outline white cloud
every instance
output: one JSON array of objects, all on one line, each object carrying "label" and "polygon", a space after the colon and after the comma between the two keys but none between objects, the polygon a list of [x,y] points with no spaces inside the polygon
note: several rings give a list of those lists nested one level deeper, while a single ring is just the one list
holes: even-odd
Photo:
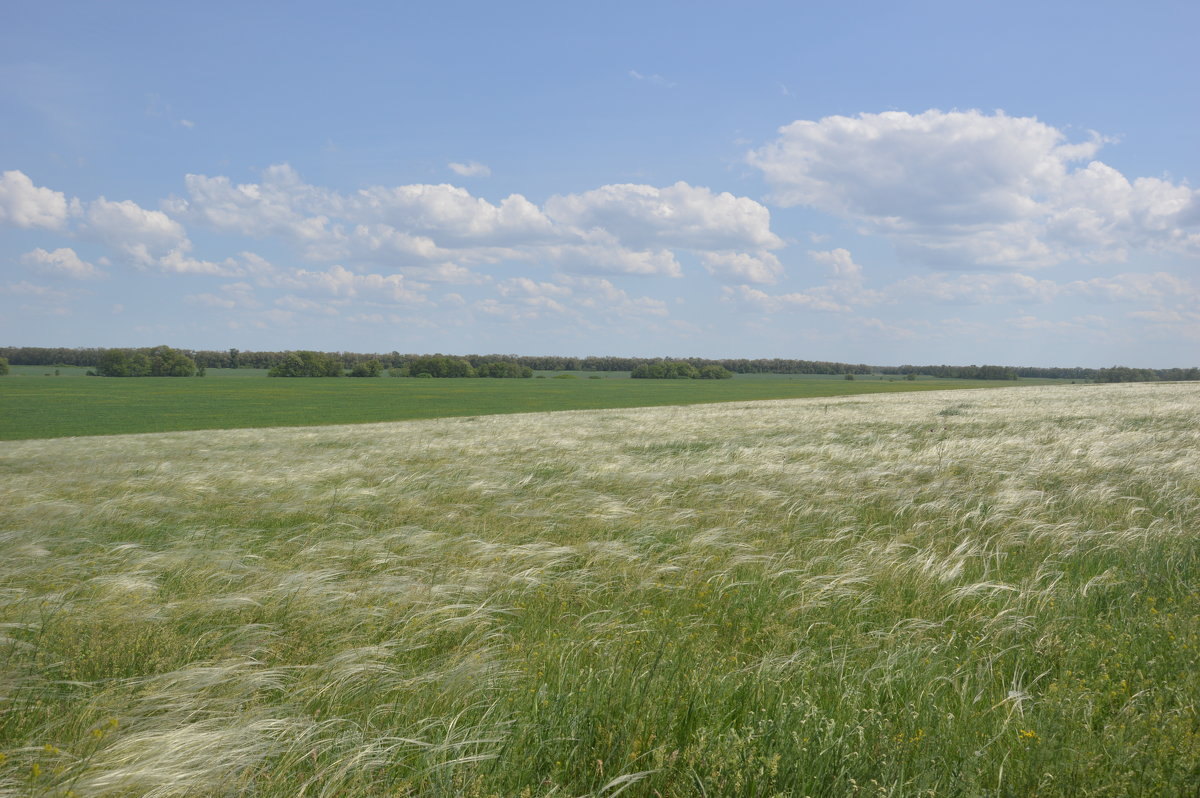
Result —
[{"label": "white cloud", "polygon": [[853,289],[860,289],[863,284],[863,271],[861,265],[854,263],[850,252],[843,248],[837,248],[829,251],[810,251],[809,255],[815,260],[829,266],[832,272],[832,282]]},{"label": "white cloud", "polygon": [[83,233],[106,244],[122,254],[138,268],[154,268],[168,273],[189,274],[230,275],[240,272],[231,262],[221,264],[195,259],[189,254],[192,248],[183,226],[163,212],[145,209],[131,201],[112,202],[103,197],[88,203]]},{"label": "white cloud", "polygon": [[865,304],[879,302],[884,298],[882,294],[865,287],[865,278],[862,266],[853,261],[851,253],[843,247],[828,251],[812,251],[808,253],[814,260],[827,266],[831,270],[828,282],[817,291],[834,296],[853,304]]},{"label": "white cloud", "polygon": [[532,258],[545,257],[560,267],[570,271],[585,273],[641,275],[660,275],[674,277],[682,277],[682,268],[671,251],[666,249],[646,250],[634,250],[622,246],[618,240],[606,231],[597,229],[580,236],[587,243],[548,247],[530,254]]},{"label": "white cloud", "polygon": [[389,303],[422,303],[427,301],[421,291],[426,286],[408,281],[403,274],[357,274],[340,265],[336,265],[327,270],[321,271],[298,270],[278,275],[276,279],[277,285],[293,290],[342,299],[353,299]]},{"label": "white cloud", "polygon": [[228,178],[187,175],[188,199],[173,199],[166,205],[167,211],[229,234],[281,237],[313,262],[371,264],[426,279],[453,282],[477,282],[488,277],[470,269],[502,262],[525,262],[586,273],[682,275],[674,250],[700,254],[713,274],[740,273],[745,280],[772,281],[782,269],[770,251],[784,244],[770,229],[770,211],[753,200],[682,183],[664,188],[632,184],[605,186],[586,193],[552,197],[544,209],[517,193],[493,203],[453,185],[373,186],[348,194],[305,183],[290,166],[283,164],[264,170],[260,183],[234,185]]},{"label": "white cloud", "polygon": [[783,273],[783,266],[773,253],[762,251],[754,254],[742,252],[701,252],[701,261],[710,274],[721,279],[742,283],[757,283],[762,284],[775,283]]},{"label": "white cloud", "polygon": [[861,223],[867,230],[888,236],[901,252],[939,266],[971,268],[1045,267],[1066,260],[1123,260],[1133,248],[1161,248],[1200,252],[1200,199],[1188,186],[1154,178],[1128,179],[1107,165],[1091,159],[1106,141],[1094,134],[1084,142],[1070,143],[1062,132],[1036,119],[994,114],[930,111],[918,115],[896,112],[797,121],[781,129],[779,138],[747,156],[774,188],[773,199],[783,205],[806,205]]},{"label": "white cloud", "polygon": [[848,306],[836,302],[814,291],[804,292],[794,292],[777,295],[773,295],[745,285],[735,287],[724,287],[722,300],[743,304],[758,312],[772,314],[788,310],[802,309],[825,312],[846,312],[850,310]]},{"label": "white cloud", "polygon": [[156,257],[179,247],[187,240],[184,228],[161,211],[145,210],[132,201],[113,202],[101,197],[89,204],[87,214],[87,227],[90,232],[105,243],[125,253],[142,265],[150,265]]},{"label": "white cloud", "polygon": [[47,188],[35,186],[30,178],[21,171],[5,171],[0,177],[0,224],[8,224],[23,228],[61,229],[65,226],[72,209],[64,194]]},{"label": "white cloud", "polygon": [[452,171],[461,176],[468,177],[487,177],[491,175],[491,170],[488,166],[474,161],[466,163],[451,162],[447,165]]},{"label": "white cloud", "polygon": [[572,292],[570,288],[564,285],[548,282],[540,282],[524,277],[516,277],[504,281],[497,286],[499,293],[503,296],[523,295],[528,296],[539,296],[562,297],[569,296]]},{"label": "white cloud", "polygon": [[563,280],[574,289],[580,308],[597,309],[622,318],[649,317],[666,317],[669,312],[665,301],[646,296],[634,297],[605,278],[588,276],[564,276]]},{"label": "white cloud", "polygon": [[107,276],[105,272],[97,268],[91,263],[81,260],[72,248],[60,248],[53,251],[38,248],[22,256],[22,262],[46,274],[78,280],[89,280],[100,279]]},{"label": "white cloud", "polygon": [[471,195],[466,189],[445,184],[435,185],[416,184],[389,188],[375,187],[361,190],[345,201],[346,212],[356,218],[384,222],[404,230],[435,237],[444,242],[466,242],[496,246],[534,242],[559,236],[551,222],[535,204],[518,194],[511,195],[496,205]]},{"label": "white cloud", "polygon": [[736,197],[728,192],[714,193],[709,189],[679,182],[664,188],[634,184],[607,185],[584,193],[552,197],[546,204],[547,214],[558,223],[583,231],[598,228],[609,232],[626,246],[634,248],[667,247],[694,250],[757,250],[779,248],[783,243],[770,229],[770,213],[766,207],[748,197]]},{"label": "white cloud", "polygon": [[256,237],[279,235],[302,242],[320,240],[327,235],[328,214],[337,202],[328,193],[304,183],[288,164],[279,164],[264,170],[261,182],[235,185],[228,178],[189,174],[184,177],[189,200],[175,198],[166,203],[167,210],[177,215],[183,215],[221,231]]}]

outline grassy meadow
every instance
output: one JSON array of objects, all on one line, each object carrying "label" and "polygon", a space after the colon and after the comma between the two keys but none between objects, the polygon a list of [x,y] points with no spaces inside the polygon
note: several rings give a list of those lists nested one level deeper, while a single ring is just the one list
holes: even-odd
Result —
[{"label": "grassy meadow", "polygon": [[923,378],[914,382],[862,377],[850,382],[840,377],[799,375],[743,375],[731,380],[630,380],[627,372],[593,374],[580,371],[558,380],[555,373],[544,373],[545,379],[420,379],[410,378],[332,379],[310,378],[268,379],[264,370],[212,369],[205,378],[83,378],[84,369],[61,368],[56,378],[53,366],[21,366],[0,380],[0,440],[253,427],[331,425],[490,414],[671,405],[969,387],[997,387],[998,382]]},{"label": "grassy meadow", "polygon": [[[1200,786],[1200,384],[1133,384],[865,395],[821,399],[452,418],[369,425],[194,432],[7,442],[0,454],[0,796],[1187,796]],[[143,381],[78,381],[119,387]]]}]

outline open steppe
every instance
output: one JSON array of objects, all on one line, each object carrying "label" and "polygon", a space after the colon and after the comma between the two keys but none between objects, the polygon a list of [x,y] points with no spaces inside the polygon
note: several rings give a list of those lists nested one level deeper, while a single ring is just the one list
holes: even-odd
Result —
[{"label": "open steppe", "polygon": [[1200,387],[1197,383],[1030,387],[436,419],[352,426],[231,430],[5,442],[0,460],[0,795],[155,796],[615,795],[638,796],[1176,796],[1194,794],[1200,781]]}]

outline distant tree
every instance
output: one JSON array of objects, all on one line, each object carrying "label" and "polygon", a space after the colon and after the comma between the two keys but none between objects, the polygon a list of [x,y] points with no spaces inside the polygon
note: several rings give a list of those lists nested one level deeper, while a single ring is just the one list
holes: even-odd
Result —
[{"label": "distant tree", "polygon": [[509,361],[494,361],[481,364],[475,368],[476,376],[491,378],[529,378],[533,376],[533,370],[527,366],[523,366],[515,362]]},{"label": "distant tree", "polygon": [[701,377],[700,371],[691,363],[684,361],[671,361],[661,360],[653,362],[639,364],[631,371],[631,377],[637,379],[696,379]]},{"label": "distant tree", "polygon": [[144,351],[134,351],[129,358],[130,372],[129,376],[136,377],[146,377],[151,375],[152,363],[150,358]]},{"label": "distant tree", "polygon": [[360,362],[354,365],[349,374],[350,377],[378,377],[382,374],[383,366],[379,360],[375,359],[371,359],[366,361]]},{"label": "distant tree", "polygon": [[1123,366],[1113,366],[1113,367],[1100,369],[1096,376],[1097,382],[1115,383],[1120,382],[1144,382],[1155,381],[1159,379],[1158,375],[1150,369],[1139,369]]},{"label": "distant tree", "polygon": [[126,377],[133,376],[130,372],[130,359],[129,354],[122,350],[108,350],[101,356],[97,365],[96,372],[99,376],[114,377]]},{"label": "distant tree", "polygon": [[9,363],[7,359],[3,357],[0,357],[0,376],[8,374],[10,370]]},{"label": "distant tree", "polygon": [[849,381],[853,381],[855,380],[855,376],[851,373],[847,373],[844,377],[844,380]]},{"label": "distant tree", "polygon": [[196,363],[184,353],[166,346],[156,346],[143,355],[148,358],[150,364],[149,371],[150,376],[190,377],[196,373]]},{"label": "distant tree", "polygon": [[113,377],[189,377],[197,374],[197,366],[194,360],[185,353],[166,346],[158,346],[144,350],[132,350],[112,349],[104,351],[100,356],[97,363],[95,373],[100,376]]},{"label": "distant tree", "polygon": [[287,352],[268,372],[268,377],[338,377],[342,376],[343,369],[341,361],[334,356],[324,353],[309,351]]},{"label": "distant tree", "polygon": [[304,372],[305,366],[303,361],[298,354],[293,352],[287,354],[281,361],[271,368],[268,372],[268,377],[298,377],[307,376]]},{"label": "distant tree", "polygon": [[905,379],[908,381],[916,381],[917,378],[915,373],[911,373],[911,372],[906,375]]},{"label": "distant tree", "polygon": [[700,367],[699,372],[699,378],[704,379],[730,379],[734,376],[732,372],[719,365],[711,364]]},{"label": "distant tree", "polygon": [[476,376],[474,369],[466,359],[436,355],[417,358],[409,363],[408,367],[410,375],[417,376],[427,374],[432,377],[449,378],[472,377]]}]

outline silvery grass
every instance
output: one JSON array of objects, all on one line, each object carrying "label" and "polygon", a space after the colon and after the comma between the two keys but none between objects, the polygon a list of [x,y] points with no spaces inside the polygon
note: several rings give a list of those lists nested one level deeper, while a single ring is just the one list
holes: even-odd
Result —
[{"label": "silvery grass", "polygon": [[1200,549],[1200,385],[1167,384],[1030,388],[473,418],[312,429],[243,430],[5,443],[0,463],[0,796],[755,795],[1185,795],[1200,783],[1197,560]]}]

